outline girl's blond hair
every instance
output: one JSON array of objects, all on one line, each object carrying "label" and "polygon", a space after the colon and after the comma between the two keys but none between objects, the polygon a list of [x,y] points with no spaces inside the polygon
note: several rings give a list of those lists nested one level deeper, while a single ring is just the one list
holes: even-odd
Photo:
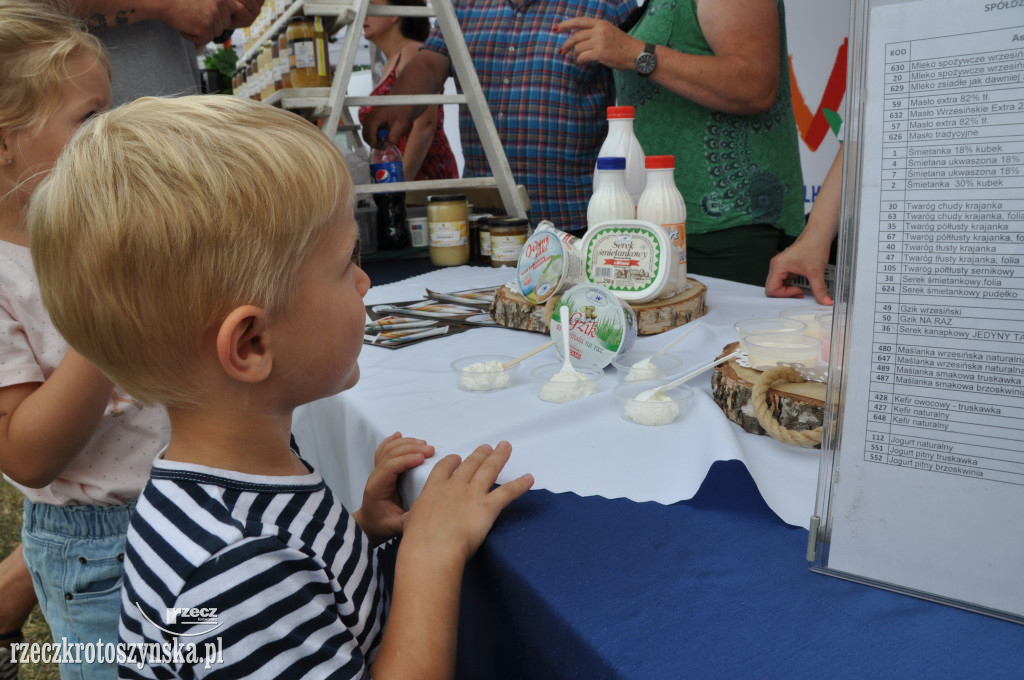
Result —
[{"label": "girl's blond hair", "polygon": [[64,80],[70,76],[67,69],[69,57],[82,53],[95,56],[105,67],[109,76],[110,64],[105,49],[98,39],[86,32],[73,16],[52,3],[32,0],[0,0],[0,127],[10,132],[43,125],[57,108],[61,99]]}]

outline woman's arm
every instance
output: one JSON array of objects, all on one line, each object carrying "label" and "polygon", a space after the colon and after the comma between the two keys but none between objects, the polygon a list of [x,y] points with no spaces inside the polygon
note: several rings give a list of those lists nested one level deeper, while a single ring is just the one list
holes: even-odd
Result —
[{"label": "woman's arm", "polygon": [[46,382],[15,385],[0,389],[0,469],[17,483],[32,488],[44,487],[53,481],[79,453],[92,436],[108,404],[114,386],[99,370],[75,351],[70,350]]},{"label": "woman's arm", "polygon": [[[657,67],[650,77],[652,81],[681,96],[713,110],[737,114],[756,114],[767,110],[774,104],[780,77],[779,30],[776,0],[698,0],[697,11],[699,24],[713,55],[693,55],[662,46],[656,46]],[[634,72],[636,59],[644,49],[643,41],[628,35],[606,21],[582,17],[561,22],[555,30],[560,33],[574,31],[560,49],[562,54],[572,53],[576,63],[599,62],[611,68]]]},{"label": "woman's arm", "polygon": [[[415,179],[427,155],[436,133],[438,106],[428,106],[423,114],[414,120],[410,129],[403,156],[403,170],[405,178],[410,181]],[[423,43],[413,43],[402,49],[402,56],[396,69],[396,77],[401,75],[403,69],[403,64],[409,63],[419,51],[419,46]]]}]

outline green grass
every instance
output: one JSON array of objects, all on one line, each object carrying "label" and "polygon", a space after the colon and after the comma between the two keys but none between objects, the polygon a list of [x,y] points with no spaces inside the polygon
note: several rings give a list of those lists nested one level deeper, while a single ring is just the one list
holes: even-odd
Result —
[{"label": "green grass", "polygon": [[[7,556],[20,541],[23,498],[19,491],[0,478],[0,558]],[[37,606],[22,629],[26,641],[43,643],[52,641],[51,633],[40,610]],[[57,664],[27,664],[19,667],[19,680],[59,680],[59,672]]]}]

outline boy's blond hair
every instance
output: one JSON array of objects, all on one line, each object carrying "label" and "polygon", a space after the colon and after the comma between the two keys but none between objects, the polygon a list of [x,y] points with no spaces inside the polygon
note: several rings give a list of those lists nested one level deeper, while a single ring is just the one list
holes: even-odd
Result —
[{"label": "boy's blond hair", "polygon": [[75,18],[54,4],[37,0],[0,0],[0,126],[10,131],[22,130],[45,124],[60,103],[63,91],[63,81],[71,75],[68,71],[68,60],[74,55],[82,53],[95,56],[104,66],[110,76],[110,63],[102,43],[84,30]]},{"label": "boy's blond hair", "polygon": [[195,403],[197,388],[194,366],[201,343],[234,307],[251,303],[266,310],[271,320],[287,313],[302,265],[328,232],[324,227],[333,217],[352,211],[352,182],[339,150],[315,126],[292,113],[234,96],[207,95],[176,98],[144,98],[95,117],[83,125],[67,146],[53,171],[34,193],[28,216],[30,247],[45,303],[57,328],[69,343],[141,402],[186,407]]}]

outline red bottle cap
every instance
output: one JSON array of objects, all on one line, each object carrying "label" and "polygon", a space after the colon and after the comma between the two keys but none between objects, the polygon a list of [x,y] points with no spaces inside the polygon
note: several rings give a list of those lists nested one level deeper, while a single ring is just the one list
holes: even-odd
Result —
[{"label": "red bottle cap", "polygon": [[675,160],[673,155],[658,155],[656,156],[645,156],[645,168],[650,169],[675,169]]},{"label": "red bottle cap", "polygon": [[635,119],[635,107],[631,106],[612,106],[607,108],[607,117],[609,120],[614,119]]}]

